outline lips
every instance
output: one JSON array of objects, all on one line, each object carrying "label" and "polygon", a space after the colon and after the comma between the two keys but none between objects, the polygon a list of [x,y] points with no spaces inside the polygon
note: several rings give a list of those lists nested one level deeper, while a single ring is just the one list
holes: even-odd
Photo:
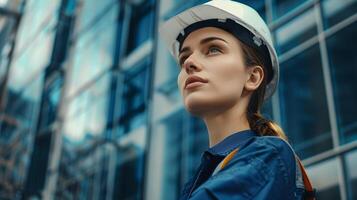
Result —
[{"label": "lips", "polygon": [[207,80],[202,78],[198,76],[196,76],[192,75],[188,77],[185,82],[185,88],[184,86],[185,90],[189,84],[197,82],[203,83],[207,83],[208,82]]}]

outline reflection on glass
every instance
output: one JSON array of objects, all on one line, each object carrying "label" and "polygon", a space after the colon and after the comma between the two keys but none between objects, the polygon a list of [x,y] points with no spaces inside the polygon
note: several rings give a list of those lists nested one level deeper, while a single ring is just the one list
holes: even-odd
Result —
[{"label": "reflection on glass", "polygon": [[275,33],[276,33],[276,39],[277,47],[278,54],[281,54],[292,48],[297,46],[314,36],[317,35],[317,30],[316,21],[313,9],[310,9],[304,13],[300,15],[299,15],[292,20],[277,29]]},{"label": "reflection on glass", "polygon": [[323,75],[321,64],[321,60],[318,47],[316,44],[293,58],[282,63],[279,88],[281,117],[283,127],[301,158],[305,158],[322,152],[332,148],[331,134],[330,129]]},{"label": "reflection on glass", "polygon": [[332,26],[352,15],[356,14],[357,10],[357,0],[342,0],[344,1],[338,0],[323,0],[322,3],[322,9],[324,20],[325,27],[327,28]]},{"label": "reflection on glass", "polygon": [[33,145],[33,138],[36,126],[37,116],[37,112],[40,105],[41,94],[39,92],[42,88],[42,77],[40,74],[35,80],[30,83],[20,92],[16,92],[11,90],[7,91],[6,97],[7,97],[6,101],[5,112],[0,115],[0,159],[1,157],[0,167],[1,181],[3,185],[7,185],[7,187],[0,187],[1,193],[0,198],[16,199],[14,191],[19,185],[23,185],[26,177]]},{"label": "reflection on glass", "polygon": [[79,88],[90,81],[94,79],[101,73],[107,69],[111,67],[112,63],[113,49],[115,43],[114,38],[116,19],[116,9],[113,8],[104,15],[98,23],[87,32],[80,36],[77,41],[74,52],[74,63],[72,67],[71,78],[71,84],[69,90],[69,95],[73,95]]},{"label": "reflection on glass", "polygon": [[17,119],[20,123],[21,121],[21,126],[30,127],[35,128],[35,124],[37,115],[37,111],[40,105],[43,78],[41,73],[36,79],[27,85],[22,91],[18,92],[12,91],[14,90],[9,90],[7,96],[7,104],[5,108],[5,113]]},{"label": "reflection on glass", "polygon": [[355,54],[355,37],[357,29],[357,23],[356,22],[341,30],[327,39],[327,46],[329,55],[332,79],[334,88],[335,103],[336,107],[339,131],[340,133],[341,143],[345,143],[357,140],[357,108],[355,105],[357,101],[357,95],[355,91],[357,91],[357,86],[356,82],[357,78],[357,58]]},{"label": "reflection on glass", "polygon": [[298,7],[298,6],[302,4],[307,0],[273,0],[273,12],[274,18],[278,18],[292,10]]},{"label": "reflection on glass", "polygon": [[[44,0],[27,0],[26,3],[24,15],[22,18],[17,39],[16,45],[15,54],[18,54],[19,52],[24,50],[24,48],[28,48],[29,43],[36,40],[39,35],[39,32],[52,32],[56,24],[60,2],[60,0],[50,0],[52,1]],[[30,49],[36,49],[35,47]]]},{"label": "reflection on glass", "polygon": [[84,29],[88,28],[93,27],[93,23],[97,23],[95,21],[98,17],[99,16],[104,14],[102,13],[106,13],[110,11],[109,10],[114,8],[117,1],[115,0],[102,0],[99,2],[96,0],[86,0],[81,2],[81,9],[79,13],[80,15],[78,21],[78,26],[75,28],[79,31],[77,32],[85,31]]},{"label": "reflection on glass", "polygon": [[62,149],[60,164],[59,169],[59,174],[56,187],[55,199],[102,199],[108,196],[108,190],[103,190],[103,188],[112,187],[107,185],[108,175],[108,165],[110,157],[110,148],[105,148],[112,146],[96,145],[94,143],[85,148],[82,148],[78,151],[67,148],[66,147]]},{"label": "reflection on glass", "polygon": [[0,0],[0,6],[2,7],[6,7],[8,3],[9,0]]},{"label": "reflection on glass", "polygon": [[80,144],[95,137],[99,136],[104,132],[107,121],[108,101],[108,93],[109,79],[110,77],[108,73],[101,77],[101,78],[85,91],[84,91],[78,96],[69,102],[68,112],[66,118],[64,127],[65,127],[64,135],[66,140],[74,144]]},{"label": "reflection on glass", "polygon": [[10,88],[16,91],[21,90],[33,76],[33,75],[37,73],[41,70],[46,67],[50,60],[51,51],[52,47],[53,39],[53,32],[48,32],[45,30],[40,32],[35,41],[31,41],[31,42],[27,48],[17,54],[14,55],[12,65],[10,69],[10,74],[8,83]]},{"label": "reflection on glass", "polygon": [[319,163],[307,168],[307,173],[310,178],[312,182],[313,187],[317,189],[317,199],[332,200],[341,199],[340,194],[338,180],[339,180],[337,171],[338,167],[338,164],[336,159],[332,159]]},{"label": "reflection on glass", "polygon": [[355,150],[346,155],[347,173],[349,180],[347,180],[349,185],[348,187],[350,191],[348,191],[351,196],[352,194],[351,199],[356,199],[357,197],[357,170],[355,170],[355,168],[357,165],[357,151]]}]

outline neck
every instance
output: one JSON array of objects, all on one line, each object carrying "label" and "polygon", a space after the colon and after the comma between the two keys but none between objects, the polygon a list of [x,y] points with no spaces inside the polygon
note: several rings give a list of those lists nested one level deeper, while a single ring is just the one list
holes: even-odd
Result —
[{"label": "neck", "polygon": [[203,119],[205,123],[208,130],[209,138],[209,146],[211,147],[223,140],[225,138],[237,132],[245,130],[250,129],[249,123],[246,116],[245,112],[247,103],[241,101],[231,108],[227,109],[222,112],[204,116]]}]

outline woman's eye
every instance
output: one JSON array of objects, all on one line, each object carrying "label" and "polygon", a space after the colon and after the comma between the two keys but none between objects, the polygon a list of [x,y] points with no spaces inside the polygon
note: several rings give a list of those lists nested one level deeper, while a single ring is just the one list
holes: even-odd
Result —
[{"label": "woman's eye", "polygon": [[187,56],[183,56],[179,59],[179,63],[182,68],[182,66],[183,64],[187,58]]},{"label": "woman's eye", "polygon": [[208,54],[214,54],[222,52],[221,51],[218,47],[212,46],[214,47],[210,47],[208,50]]}]

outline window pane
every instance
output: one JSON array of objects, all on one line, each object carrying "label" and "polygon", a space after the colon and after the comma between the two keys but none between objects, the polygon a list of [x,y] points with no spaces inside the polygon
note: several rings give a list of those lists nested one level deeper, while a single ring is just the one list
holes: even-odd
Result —
[{"label": "window pane", "polygon": [[199,166],[202,154],[208,147],[208,137],[205,125],[201,119],[189,116],[185,111],[179,111],[179,112],[166,120],[165,121],[166,144],[165,148],[165,165],[164,184],[165,186],[163,199],[177,199],[182,191],[184,185],[194,174]]},{"label": "window pane", "polygon": [[82,86],[98,76],[101,73],[112,66],[113,49],[115,42],[115,38],[116,16],[116,9],[112,7],[98,22],[98,23],[87,32],[79,37],[76,44],[74,48],[74,62],[71,75],[70,96],[74,93]]},{"label": "window pane", "polygon": [[348,153],[346,157],[347,169],[348,182],[350,191],[349,192],[351,193],[352,197],[351,199],[357,199],[357,170],[355,170],[355,168],[357,165],[357,151],[355,150],[352,152]]},{"label": "window pane", "polygon": [[236,0],[236,1],[247,5],[255,9],[264,20],[266,20],[265,3],[265,1],[259,0]]},{"label": "window pane", "polygon": [[317,30],[316,21],[313,9],[311,9],[296,17],[276,30],[276,39],[277,47],[278,54],[281,54],[292,48],[297,46],[316,35],[317,35]]},{"label": "window pane", "polygon": [[332,148],[332,144],[331,137],[326,99],[321,61],[318,45],[314,45],[291,59],[281,64],[281,81],[279,85],[279,90],[281,109],[281,118],[283,127],[291,141],[294,145],[297,152],[302,159],[322,152]]},{"label": "window pane", "polygon": [[341,199],[340,194],[338,180],[339,180],[337,171],[338,167],[338,164],[336,159],[331,159],[312,166],[306,169],[307,173],[311,180],[313,187],[317,189],[317,199],[330,200],[332,200]]},{"label": "window pane", "polygon": [[[53,36],[52,27],[46,26],[36,37],[34,41],[26,41],[30,42],[27,47],[16,53],[13,58],[13,62],[10,68],[9,85],[10,88],[17,91],[24,87],[32,76],[37,73],[44,68],[49,64],[52,47],[53,40]],[[15,48],[18,49],[18,46]]]},{"label": "window pane", "polygon": [[148,89],[148,74],[149,70],[150,62],[146,62],[143,66],[134,67],[125,73],[122,96],[120,96],[120,115],[119,119],[116,119],[116,125],[118,125],[120,129],[120,133],[115,134],[124,134],[144,124],[146,115],[146,100]]},{"label": "window pane", "polygon": [[357,0],[342,0],[344,1],[338,0],[325,0],[323,1],[322,2],[322,8],[324,20],[324,24],[326,28],[330,27],[347,18],[357,13]]},{"label": "window pane", "polygon": [[142,172],[143,170],[143,166],[144,152],[139,148],[133,145],[128,145],[130,146],[125,147],[118,153],[116,173],[115,176],[115,183],[113,195],[113,199],[134,200],[140,200],[144,198],[142,196],[143,192],[143,176]]},{"label": "window pane", "polygon": [[163,191],[162,199],[178,199],[179,196],[183,187],[184,182],[183,178],[184,174],[184,169],[180,166],[183,166],[183,155],[182,148],[183,144],[184,122],[184,116],[183,111],[179,111],[178,113],[174,114],[168,118],[164,122],[165,143],[164,150],[164,160],[163,167],[164,165],[163,180]]},{"label": "window pane", "polygon": [[[25,8],[24,15],[22,18],[17,39],[16,49],[15,54],[19,53],[19,51],[23,51],[25,47],[26,49],[30,42],[35,40],[36,37],[39,36],[39,31],[51,32],[55,30],[56,23],[57,19],[59,6],[61,1],[59,0],[47,1],[49,0],[27,0]],[[37,48],[30,47],[29,48],[33,50]]]},{"label": "window pane", "polygon": [[129,54],[136,48],[152,37],[153,33],[154,16],[154,5],[147,2],[145,3],[144,1],[144,5],[140,5],[132,8],[132,12],[130,25],[128,34],[128,42],[127,46],[126,53]]},{"label": "window pane", "polygon": [[357,24],[355,21],[354,23],[334,34],[327,39],[327,45],[330,61],[332,78],[334,89],[335,102],[339,129],[340,133],[341,143],[346,143],[357,139],[357,108],[355,105],[357,101],[357,86],[356,82],[357,78],[357,58],[355,54],[356,35],[357,29]]},{"label": "window pane", "polygon": [[[188,139],[189,149],[190,150],[188,154],[189,158],[189,163],[187,171],[188,171],[188,175],[187,179],[193,176],[196,171],[196,170],[199,165],[201,160],[201,156],[204,151],[208,149],[209,146],[208,135],[206,127],[202,119],[196,117],[192,117],[190,118],[191,122],[190,125],[191,125],[189,133],[190,135],[184,139]],[[184,181],[188,181],[188,179],[187,180]]]},{"label": "window pane", "polygon": [[110,12],[109,10],[114,8],[117,1],[113,0],[104,0],[100,1],[94,0],[86,0],[81,2],[81,6],[80,15],[78,21],[79,21],[77,29],[80,33],[80,31],[86,31],[82,29],[90,28],[94,25],[90,23],[96,23],[95,21],[98,17],[104,13]]},{"label": "window pane", "polygon": [[296,8],[300,5],[304,3],[307,0],[273,0],[273,12],[274,18],[278,18],[282,16],[292,10]]},{"label": "window pane", "polygon": [[41,133],[41,130],[46,129],[55,121],[57,114],[57,109],[59,105],[62,91],[63,82],[63,78],[61,75],[57,74],[57,76],[53,78],[50,83],[46,83],[49,85],[44,89],[44,93],[41,105],[41,111],[39,121],[39,130]]},{"label": "window pane", "polygon": [[78,147],[85,142],[94,138],[92,137],[100,137],[104,132],[107,121],[108,103],[108,94],[109,80],[110,76],[106,74],[84,91],[78,96],[73,99],[66,104],[69,104],[64,126],[64,137],[67,142],[74,147]]},{"label": "window pane", "polygon": [[21,92],[17,92],[10,90],[8,91],[5,109],[5,113],[17,119],[20,123],[21,121],[21,126],[23,126],[35,128],[35,124],[37,116],[37,112],[39,108],[41,99],[42,83],[43,81],[41,73],[37,78],[27,85]]}]

